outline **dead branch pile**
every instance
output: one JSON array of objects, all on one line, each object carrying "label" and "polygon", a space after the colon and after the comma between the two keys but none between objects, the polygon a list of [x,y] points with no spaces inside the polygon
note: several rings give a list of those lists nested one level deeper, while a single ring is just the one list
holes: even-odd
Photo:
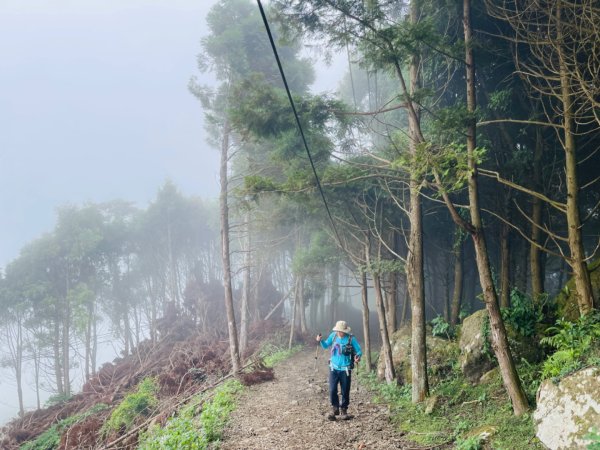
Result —
[{"label": "dead branch pile", "polygon": [[[103,403],[111,408],[85,418],[72,425],[62,432],[59,450],[104,448],[108,443],[120,439],[119,448],[135,448],[137,441],[137,431],[130,436],[114,434],[100,438],[100,429],[113,408],[143,379],[150,376],[156,377],[160,389],[158,395],[161,410],[153,411],[150,417],[153,423],[163,424],[171,413],[187,398],[215,384],[231,371],[227,337],[202,334],[192,325],[182,329],[181,322],[173,325],[173,332],[163,332],[159,342],[144,341],[129,355],[105,364],[84,385],[81,392],[62,404],[27,413],[23,417],[15,419],[0,430],[0,448],[8,450],[17,449],[24,442],[34,439],[53,425],[68,417],[86,412],[95,405]],[[263,322],[251,330],[248,355],[260,346],[260,342],[278,331],[279,323]],[[273,371],[259,364],[255,370],[244,374],[243,383],[250,384],[273,379]],[[140,417],[140,423],[144,422],[148,418]]]}]

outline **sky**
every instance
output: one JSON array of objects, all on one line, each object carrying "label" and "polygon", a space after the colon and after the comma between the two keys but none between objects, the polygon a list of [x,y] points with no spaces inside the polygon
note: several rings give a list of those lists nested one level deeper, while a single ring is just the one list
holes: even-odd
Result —
[{"label": "sky", "polygon": [[[167,180],[173,181],[184,194],[211,199],[218,195],[218,151],[207,144],[201,105],[187,88],[190,77],[197,76],[202,84],[214,84],[213,77],[197,72],[196,57],[201,49],[200,40],[208,33],[204,17],[217,0],[0,0],[0,269],[16,258],[22,246],[54,228],[56,208],[62,205],[125,199],[144,207]],[[317,64],[318,81],[312,89],[316,91],[333,91],[344,68],[339,64],[329,67]],[[5,420],[6,411],[13,415],[17,408],[3,396],[0,405],[0,424]]]},{"label": "sky", "polygon": [[0,267],[16,257],[23,244],[53,228],[56,206],[121,198],[145,205],[167,179],[171,180],[185,193],[215,198],[218,188],[218,152],[206,145],[201,104],[188,92],[187,85],[192,75],[198,75],[207,83],[213,82],[211,78],[198,73],[196,62],[202,36],[207,34],[204,18],[214,1],[204,0],[45,0],[1,0],[0,5],[0,210],[3,218],[0,222]]},{"label": "sky", "polygon": [[[196,75],[203,84],[215,83],[211,76],[199,73],[196,64],[201,38],[208,33],[204,18],[215,0],[3,0],[0,4],[0,212],[0,268],[16,257],[24,244],[53,228],[56,208],[60,205],[107,201],[118,198],[146,205],[165,181],[172,180],[184,194],[214,199],[218,191],[218,152],[206,143],[201,106],[187,88],[190,78]],[[334,90],[340,75],[328,76],[335,69],[319,64],[322,75],[314,88],[319,91]]]}]

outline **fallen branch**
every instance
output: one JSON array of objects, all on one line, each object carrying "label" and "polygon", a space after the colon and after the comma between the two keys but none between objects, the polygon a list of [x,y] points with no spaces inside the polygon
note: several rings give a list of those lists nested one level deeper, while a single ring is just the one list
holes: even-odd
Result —
[{"label": "fallen branch", "polygon": [[[236,375],[236,372],[230,372],[229,374],[221,378],[210,385],[192,393],[170,407],[166,407],[169,414],[191,399],[195,396],[214,388],[221,384],[228,379]],[[104,448],[106,449],[111,448],[138,433],[142,429],[148,426],[159,414],[154,414],[142,423],[108,444]],[[249,367],[255,363],[255,360],[240,368],[240,371]],[[161,409],[161,414],[165,412]]]},{"label": "fallen branch", "polygon": [[272,315],[281,305],[289,296],[291,292],[291,288],[283,297],[272,309],[263,320],[265,321],[269,319]]}]

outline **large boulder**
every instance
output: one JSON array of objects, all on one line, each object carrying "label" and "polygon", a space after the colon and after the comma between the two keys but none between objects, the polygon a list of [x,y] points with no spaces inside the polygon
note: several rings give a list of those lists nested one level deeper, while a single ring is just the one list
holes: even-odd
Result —
[{"label": "large boulder", "polygon": [[459,343],[460,351],[460,364],[461,370],[466,378],[473,383],[478,383],[483,374],[489,371],[496,365],[496,361],[490,356],[491,347],[484,332],[484,325],[488,318],[487,311],[484,309],[476,312],[464,319],[462,324]]},{"label": "large boulder", "polygon": [[[482,309],[465,318],[461,328],[459,344],[460,350],[460,366],[465,377],[474,384],[481,382],[481,377],[497,365],[493,352],[490,335],[484,332],[485,325],[488,320],[487,310]],[[529,362],[539,362],[543,355],[541,351],[536,337],[523,336],[507,324],[505,324],[509,345],[515,362],[525,359]]]},{"label": "large boulder", "polygon": [[[411,340],[411,329],[410,325],[404,325],[390,336],[390,343],[392,351],[392,358],[397,379],[402,383],[409,382],[411,370],[410,367]],[[385,367],[384,358],[380,356],[378,359],[377,370],[377,375],[380,380],[385,379]]]},{"label": "large boulder", "polygon": [[[433,377],[440,376],[449,371],[459,352],[456,342],[451,341],[437,337],[428,334],[426,338],[427,352],[427,359],[428,369]],[[392,350],[392,358],[395,370],[397,380],[401,383],[412,383],[411,362],[411,329],[410,324],[402,327],[390,336],[390,342]],[[383,358],[379,358],[377,368],[377,374],[380,380],[384,378],[384,362]]]},{"label": "large boulder", "polygon": [[[580,316],[578,301],[578,295],[576,291],[574,276],[572,277],[561,290],[555,299],[557,307],[557,314],[559,318],[564,318],[570,321],[576,321]],[[588,265],[593,296],[596,301],[596,307],[600,306],[600,258]]]},{"label": "large boulder", "polygon": [[537,408],[533,415],[536,428],[536,435],[541,442],[552,450],[567,449],[585,449],[589,442],[583,438],[593,426],[600,424],[600,367],[589,367],[564,378],[557,385],[551,380],[545,380],[541,385],[537,394]]}]

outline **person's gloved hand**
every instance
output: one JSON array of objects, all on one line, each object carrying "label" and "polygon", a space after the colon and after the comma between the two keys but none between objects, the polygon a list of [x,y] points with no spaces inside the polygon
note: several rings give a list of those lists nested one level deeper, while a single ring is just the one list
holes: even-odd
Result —
[{"label": "person's gloved hand", "polygon": [[360,356],[356,355],[355,355],[354,359],[357,364],[360,360]]},{"label": "person's gloved hand", "polygon": [[322,337],[323,336],[319,333],[316,337],[316,341],[319,342],[321,341]]}]

